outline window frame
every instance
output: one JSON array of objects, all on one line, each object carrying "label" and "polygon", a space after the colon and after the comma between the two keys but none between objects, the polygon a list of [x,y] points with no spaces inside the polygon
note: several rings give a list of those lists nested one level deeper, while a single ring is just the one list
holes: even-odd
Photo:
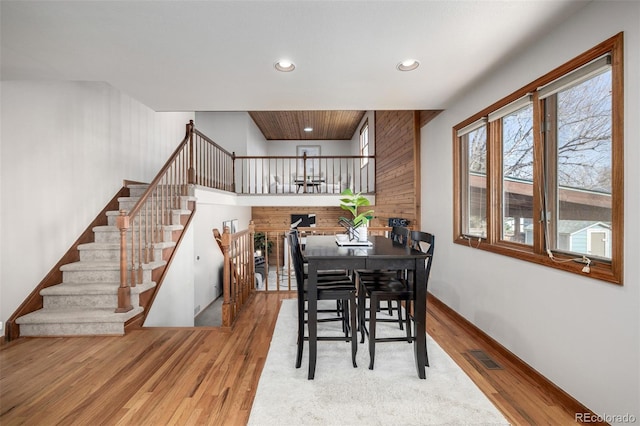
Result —
[{"label": "window frame", "polygon": [[[623,70],[623,33],[621,32],[599,44],[470,117],[453,127],[453,172],[454,188],[453,211],[453,243],[492,252],[619,285],[623,284],[624,210],[624,101]],[[546,251],[542,212],[544,203],[542,186],[545,178],[544,164],[545,158],[543,134],[544,113],[543,100],[539,99],[538,89],[606,54],[611,54],[612,102],[612,162],[611,227],[610,234],[613,239],[610,261],[595,260],[590,266],[588,273],[583,271],[585,264],[570,261],[577,256],[554,250],[552,259]],[[529,94],[532,95],[534,144],[533,149],[533,245],[527,245],[501,240],[502,228],[502,154],[501,127],[496,122],[487,124],[487,166],[486,196],[487,236],[483,238],[462,234],[464,214],[461,203],[465,172],[461,149],[461,138],[457,132],[473,123],[486,118],[492,113]]]},{"label": "window frame", "polygon": [[[368,158],[370,150],[369,149],[369,132],[368,119],[366,119],[360,129],[359,136],[359,150],[361,158],[360,160],[361,164],[361,169],[368,165],[370,159]],[[363,135],[366,130],[366,143],[363,142]]]},{"label": "window frame", "polygon": [[[460,170],[467,170],[464,174],[459,175],[461,182],[460,186],[461,190],[460,196],[458,199],[460,203],[461,233],[469,227],[471,215],[470,212],[470,199],[472,195],[468,189],[471,181],[470,176],[472,173],[469,169],[469,163],[470,135],[479,130],[484,128],[484,136],[485,148],[488,137],[487,132],[487,120],[483,119],[473,123],[465,128],[461,129],[456,132],[458,139],[458,153],[460,161]],[[481,235],[475,234],[468,233],[467,236],[485,238],[481,236],[486,234],[486,224],[487,220],[486,201],[484,210],[485,215],[484,220],[485,226]],[[486,168],[487,158],[485,154],[485,183],[486,181]],[[484,193],[484,197],[480,197],[486,199],[486,192],[487,188],[485,186]],[[465,199],[463,202],[463,194]],[[467,188],[464,190],[461,188]]]}]

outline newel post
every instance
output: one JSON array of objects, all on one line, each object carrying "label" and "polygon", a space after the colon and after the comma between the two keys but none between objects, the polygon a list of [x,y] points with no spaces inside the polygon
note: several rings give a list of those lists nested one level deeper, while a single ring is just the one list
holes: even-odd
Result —
[{"label": "newel post", "polygon": [[188,174],[187,178],[189,184],[196,184],[196,174],[194,164],[194,143],[193,139],[194,133],[194,124],[193,120],[189,120],[191,121],[187,125],[187,131],[189,135],[189,159]]},{"label": "newel post", "polygon": [[229,253],[229,249],[231,244],[231,236],[229,226],[223,228],[223,233],[221,236],[221,244],[224,257],[223,270],[223,293],[222,316],[222,326],[229,327],[233,323],[231,304],[231,265]]},{"label": "newel post", "polygon": [[121,210],[119,215],[116,219],[116,225],[120,231],[120,285],[118,289],[118,306],[115,311],[117,313],[127,312],[133,309],[131,302],[131,297],[130,288],[127,284],[127,248],[126,237],[127,231],[130,226],[130,218],[125,210]]},{"label": "newel post", "polygon": [[253,220],[250,220],[249,227],[248,226],[249,234],[249,246],[250,250],[249,255],[250,259],[249,260],[249,276],[250,288],[252,292],[255,290],[255,285],[256,281],[255,274],[255,238],[254,240],[255,232],[255,224]]}]

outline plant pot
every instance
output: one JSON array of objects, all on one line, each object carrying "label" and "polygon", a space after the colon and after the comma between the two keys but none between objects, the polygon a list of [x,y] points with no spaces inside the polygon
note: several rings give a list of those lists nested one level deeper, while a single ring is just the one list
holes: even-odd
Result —
[{"label": "plant pot", "polygon": [[361,242],[367,242],[368,240],[368,227],[366,226],[361,226],[355,229],[358,236],[358,241]]}]

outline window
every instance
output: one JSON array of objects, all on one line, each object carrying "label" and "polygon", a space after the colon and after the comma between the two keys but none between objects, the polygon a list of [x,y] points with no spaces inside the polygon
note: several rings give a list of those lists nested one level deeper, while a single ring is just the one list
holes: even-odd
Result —
[{"label": "window", "polygon": [[495,125],[499,131],[497,139],[501,146],[501,179],[500,184],[501,194],[501,232],[500,239],[504,241],[532,245],[533,241],[530,231],[533,221],[533,112],[529,94],[495,113],[489,115],[489,121]]},{"label": "window", "polygon": [[455,194],[454,199],[454,242],[459,243],[615,283],[622,284],[623,174],[623,137],[622,32],[454,127]]},{"label": "window", "polygon": [[361,159],[361,168],[367,165],[369,161],[369,150],[368,123],[367,119],[360,130],[359,143],[359,147]]},{"label": "window", "polygon": [[460,156],[462,163],[462,167],[465,171],[463,178],[461,201],[462,225],[462,234],[471,237],[486,237],[487,224],[486,209],[486,171],[487,149],[486,120],[480,120],[458,132],[460,140]]},{"label": "window", "polygon": [[611,58],[607,55],[593,63],[596,75],[581,79],[569,79],[567,86],[551,94],[543,93],[545,118],[545,162],[554,179],[547,182],[546,191],[548,232],[547,241],[550,249],[582,255],[589,257],[610,259],[611,255],[612,133],[612,98],[611,71],[608,63]]}]

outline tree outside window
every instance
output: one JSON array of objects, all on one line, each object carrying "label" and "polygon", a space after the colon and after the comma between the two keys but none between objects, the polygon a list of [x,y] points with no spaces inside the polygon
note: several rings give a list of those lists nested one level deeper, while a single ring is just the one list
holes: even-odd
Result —
[{"label": "tree outside window", "polygon": [[454,184],[454,242],[616,283],[622,284],[623,175],[623,107],[622,32],[454,127]]}]

